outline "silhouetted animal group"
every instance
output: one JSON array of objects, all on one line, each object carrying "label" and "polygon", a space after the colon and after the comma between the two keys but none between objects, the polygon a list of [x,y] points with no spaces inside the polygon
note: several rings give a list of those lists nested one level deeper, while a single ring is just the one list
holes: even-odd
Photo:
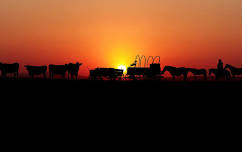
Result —
[{"label": "silhouetted animal group", "polygon": [[182,67],[178,68],[170,66],[165,66],[162,72],[163,75],[167,70],[172,76],[174,80],[175,78],[175,77],[179,76],[183,76],[185,81],[187,78],[188,73],[191,72],[195,77],[196,80],[196,76],[203,75],[205,80],[207,79],[207,73],[206,69],[202,69],[188,68]]},{"label": "silhouetted animal group", "polygon": [[[76,63],[71,63],[63,65],[56,65],[50,64],[49,66],[49,70],[50,78],[53,79],[54,75],[61,75],[64,79],[67,71],[68,73],[68,79],[71,78],[71,79],[78,78],[79,67],[83,64],[78,62]],[[13,77],[18,77],[19,65],[18,63],[8,64],[0,63],[0,70],[2,74],[3,77],[6,77],[7,74],[12,74],[15,76]],[[43,75],[44,78],[46,78],[47,66],[37,66],[25,65],[25,67],[28,72],[29,76],[33,78],[36,75]]]},{"label": "silhouetted animal group", "polygon": [[[76,63],[71,63],[63,65],[55,65],[51,64],[47,67],[49,67],[49,75],[52,80],[55,75],[59,75],[64,78],[65,78],[66,72],[68,72],[68,79],[71,78],[71,79],[78,78],[79,67],[83,64],[78,62]],[[203,76],[206,81],[207,77],[207,73],[206,69],[199,69],[191,68],[179,67],[179,68],[171,66],[165,66],[163,70],[162,69],[161,74],[163,74],[167,71],[172,75],[173,79],[174,79],[179,76],[183,76],[184,80],[188,79],[187,78],[188,73],[191,72],[195,77],[201,75]],[[209,69],[209,75],[214,74],[216,78],[217,79],[222,77],[227,79],[227,80],[231,78],[231,74],[233,78],[234,77],[240,75],[242,75],[242,68],[237,68],[231,65],[227,64],[226,65],[223,70],[222,68],[222,73],[217,69]],[[18,63],[9,64],[1,63],[0,64],[0,69],[2,76],[2,77],[6,77],[7,74],[12,74],[15,76],[13,77],[18,77],[19,65]],[[44,78],[46,78],[47,66],[34,66],[26,65],[25,67],[28,72],[29,76],[33,78],[36,75],[43,75]]]},{"label": "silhouetted animal group", "polygon": [[[187,78],[188,73],[191,72],[195,77],[196,80],[196,76],[202,75],[204,78],[205,81],[207,78],[207,73],[206,69],[200,69],[190,68],[180,67],[180,68],[169,66],[165,66],[162,72],[160,73],[164,74],[167,70],[172,76],[174,80],[176,76],[183,76],[184,80],[188,79]],[[233,78],[234,77],[237,76],[242,75],[242,68],[237,68],[228,64],[227,63],[225,67],[222,71],[222,73],[219,73],[219,70],[214,68],[215,69],[209,69],[209,75],[211,76],[213,74],[215,75],[216,79],[222,78],[226,78],[224,79],[229,80],[231,78],[231,74]]]}]

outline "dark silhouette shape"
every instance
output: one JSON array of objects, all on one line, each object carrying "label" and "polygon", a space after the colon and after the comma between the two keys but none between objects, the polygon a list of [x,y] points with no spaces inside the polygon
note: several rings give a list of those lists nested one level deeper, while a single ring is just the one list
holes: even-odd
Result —
[{"label": "dark silhouette shape", "polygon": [[150,68],[147,68],[143,67],[145,68],[139,67],[128,67],[127,70],[127,74],[128,78],[130,78],[134,80],[135,80],[140,77],[143,77],[149,75],[150,71]]},{"label": "dark silhouette shape", "polygon": [[[159,79],[162,78],[161,74],[160,61],[160,56],[154,56],[156,57],[150,56],[147,59],[145,55],[141,55],[143,56],[137,55],[135,59],[135,62],[128,67],[127,69],[127,73],[126,78],[130,78],[134,80],[136,80],[138,78],[151,78],[155,79],[155,78]],[[152,59],[152,64],[151,62],[150,67],[147,67],[147,66],[149,63],[150,59]],[[142,68],[141,63],[144,58],[144,65]],[[139,64],[138,65],[140,66],[136,67],[138,61]],[[156,59],[159,59],[156,63],[155,64]]]},{"label": "dark silhouette shape", "polygon": [[183,75],[185,81],[187,79],[188,69],[183,67],[178,68],[171,66],[165,66],[162,72],[163,75],[167,70],[172,76],[174,80],[176,76],[180,76]]},{"label": "dark silhouette shape", "polygon": [[150,78],[156,78],[154,77],[159,76],[161,75],[161,71],[160,64],[158,63],[152,63],[149,68],[147,67],[128,67],[127,71],[127,75],[130,76],[128,77],[134,80],[137,80],[135,79],[142,76],[143,77],[145,77],[146,76]]},{"label": "dark silhouette shape", "polygon": [[217,69],[223,71],[223,63],[221,59],[219,59],[217,67]]},{"label": "dark silhouette shape", "polygon": [[133,63],[129,66],[133,67],[136,67],[137,63],[137,60],[135,60],[134,63]]},{"label": "dark silhouette shape", "polygon": [[121,80],[124,71],[122,69],[106,68],[97,68],[93,70],[90,70],[90,79],[94,80],[99,79],[107,78],[111,80],[115,80],[117,79]]},{"label": "dark silhouette shape", "polygon": [[216,79],[223,78],[224,76],[226,80],[229,80],[231,77],[230,72],[227,70],[223,70],[223,72],[221,76],[218,70],[219,69],[209,69],[209,75],[212,76],[210,75],[214,74]]},{"label": "dark silhouette shape", "polygon": [[61,78],[65,78],[66,73],[68,69],[68,65],[56,65],[50,64],[49,67],[49,74],[51,79],[55,78],[54,77],[54,75],[59,75],[63,77]]},{"label": "dark silhouette shape", "polygon": [[34,75],[41,75],[42,74],[44,79],[45,77],[46,79],[47,66],[35,66],[25,65],[26,68],[29,74],[33,79],[34,77]]},{"label": "dark silhouette shape", "polygon": [[71,79],[74,79],[75,76],[77,81],[78,77],[79,67],[83,64],[78,62],[76,64],[70,63],[67,65],[68,76],[68,80],[70,75]]},{"label": "dark silhouette shape", "polygon": [[217,69],[218,69],[217,74],[218,79],[219,77],[223,77],[224,73],[224,69],[222,60],[220,59],[218,60]]},{"label": "dark silhouette shape", "polygon": [[229,69],[230,70],[233,77],[234,77],[238,75],[242,75],[242,68],[238,68],[228,64],[226,64],[225,69]]},{"label": "dark silhouette shape", "polygon": [[15,76],[13,77],[18,77],[19,65],[19,63],[8,64],[0,63],[0,70],[2,74],[3,77],[6,77],[7,74],[12,74]]},{"label": "dark silhouette shape", "polygon": [[193,74],[195,77],[196,80],[196,76],[201,75],[205,76],[204,77],[204,80],[208,79],[207,78],[207,73],[206,69],[199,69],[191,68],[187,68],[188,72],[194,73]]}]

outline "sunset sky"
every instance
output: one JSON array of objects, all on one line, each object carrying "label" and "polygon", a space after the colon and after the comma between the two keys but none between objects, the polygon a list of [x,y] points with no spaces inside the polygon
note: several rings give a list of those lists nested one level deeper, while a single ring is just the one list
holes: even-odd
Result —
[{"label": "sunset sky", "polygon": [[242,0],[0,0],[0,62],[8,62],[6,63],[19,62],[21,65],[21,71],[24,72],[23,65],[28,64],[32,65],[63,64],[70,62],[83,62],[80,75],[88,75],[88,68],[103,67],[116,67],[122,64],[128,66],[134,59],[137,54],[142,54],[148,56],[161,56],[161,66],[165,65],[199,67],[215,67],[218,58],[222,58],[226,64],[227,63],[242,67]]}]

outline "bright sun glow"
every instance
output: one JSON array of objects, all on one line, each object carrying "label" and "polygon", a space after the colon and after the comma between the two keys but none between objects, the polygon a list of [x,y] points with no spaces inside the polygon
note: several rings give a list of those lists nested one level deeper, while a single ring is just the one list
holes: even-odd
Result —
[{"label": "bright sun glow", "polygon": [[127,69],[126,66],[122,65],[120,65],[119,64],[118,69],[122,69],[125,73]]}]

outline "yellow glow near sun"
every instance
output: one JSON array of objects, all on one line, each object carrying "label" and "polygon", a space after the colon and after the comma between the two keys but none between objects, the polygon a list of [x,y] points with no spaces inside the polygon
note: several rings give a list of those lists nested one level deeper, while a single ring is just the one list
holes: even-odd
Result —
[{"label": "yellow glow near sun", "polygon": [[128,68],[124,65],[120,65],[119,64],[118,69],[122,69],[124,72],[125,73],[127,69]]}]

